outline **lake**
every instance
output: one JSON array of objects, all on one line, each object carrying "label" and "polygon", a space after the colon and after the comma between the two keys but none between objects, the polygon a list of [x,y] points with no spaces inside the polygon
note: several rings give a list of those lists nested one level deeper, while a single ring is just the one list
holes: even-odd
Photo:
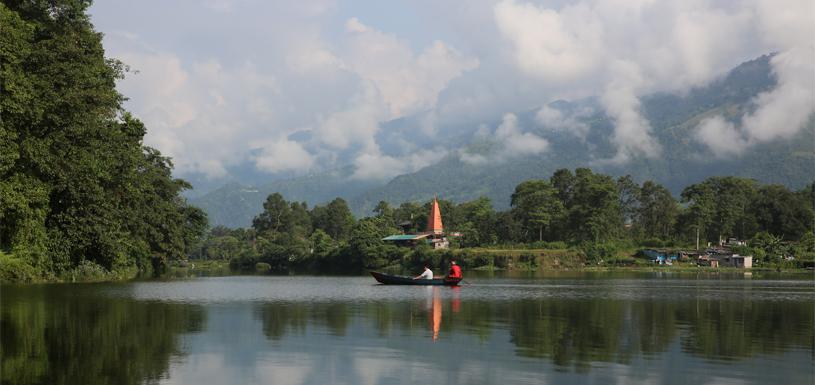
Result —
[{"label": "lake", "polygon": [[370,277],[269,276],[227,276],[96,284],[55,284],[0,287],[0,328],[3,384],[550,384],[811,384],[815,382],[815,282],[810,275],[741,274],[609,273],[562,272],[541,275],[469,273],[460,288],[380,286]]}]

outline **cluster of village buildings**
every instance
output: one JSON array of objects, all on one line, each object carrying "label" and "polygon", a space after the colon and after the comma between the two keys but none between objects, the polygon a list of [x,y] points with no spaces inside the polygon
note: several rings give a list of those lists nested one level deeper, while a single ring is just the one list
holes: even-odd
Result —
[{"label": "cluster of village buildings", "polygon": [[654,263],[662,265],[671,265],[677,261],[687,262],[695,260],[698,266],[723,267],[752,268],[753,264],[753,257],[740,255],[732,251],[732,246],[743,246],[746,242],[732,238],[720,241],[718,245],[709,247],[703,251],[670,250],[664,249],[646,249],[641,252]]}]

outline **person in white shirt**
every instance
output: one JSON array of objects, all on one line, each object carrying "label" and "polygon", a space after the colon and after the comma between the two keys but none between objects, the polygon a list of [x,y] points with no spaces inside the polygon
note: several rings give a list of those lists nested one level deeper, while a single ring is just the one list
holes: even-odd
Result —
[{"label": "person in white shirt", "polygon": [[424,267],[424,272],[420,275],[413,278],[414,279],[433,279],[433,273],[431,269],[426,265]]}]

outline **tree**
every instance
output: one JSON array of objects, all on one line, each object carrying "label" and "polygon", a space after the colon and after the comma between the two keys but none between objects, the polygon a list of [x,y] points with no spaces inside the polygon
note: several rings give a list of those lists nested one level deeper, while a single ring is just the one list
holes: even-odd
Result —
[{"label": "tree", "polygon": [[253,228],[260,233],[276,233],[283,230],[287,225],[291,215],[291,208],[286,200],[278,193],[274,193],[269,195],[263,205],[264,211],[253,219]]},{"label": "tree", "polygon": [[[395,221],[397,226],[402,226],[403,223],[410,223],[410,228],[406,229],[411,232],[423,231],[426,224],[426,217],[427,213],[423,207],[413,202],[404,202],[394,211]],[[420,220],[424,218],[424,222]]]},{"label": "tree", "polygon": [[301,237],[307,237],[312,231],[312,222],[310,214],[308,210],[308,206],[306,202],[292,202],[290,205],[290,211],[287,222],[285,224],[283,231]]},{"label": "tree", "polygon": [[463,203],[451,210],[455,212],[459,224],[454,226],[463,234],[462,246],[468,247],[488,245],[497,242],[496,229],[496,214],[489,199],[483,196],[473,201]]},{"label": "tree", "polygon": [[778,185],[767,185],[759,188],[754,200],[749,205],[749,214],[755,219],[760,231],[765,231],[789,240],[798,239],[811,228],[813,221],[813,211],[808,205],[804,196],[792,192],[784,186]]},{"label": "tree", "polygon": [[351,228],[354,224],[355,220],[345,200],[341,198],[334,198],[325,208],[324,217],[320,219],[320,223],[315,223],[315,227],[322,229],[334,239],[340,241],[346,240],[348,238]]},{"label": "tree", "polygon": [[80,265],[98,265],[107,270],[130,271],[136,266],[143,269],[160,268],[170,259],[183,258],[206,227],[206,218],[200,210],[189,207],[179,193],[192,186],[172,177],[172,162],[157,151],[141,144],[146,131],[143,124],[121,108],[124,98],[114,87],[128,69],[120,62],[105,58],[100,34],[94,30],[87,13],[90,2],[78,0],[35,1],[5,1],[0,7],[0,82],[0,246],[45,274],[66,272]]},{"label": "tree", "polygon": [[354,265],[362,267],[372,267],[378,264],[377,260],[387,257],[378,253],[384,245],[382,238],[388,235],[388,230],[380,218],[363,218],[354,225],[351,231],[349,243],[350,256],[357,261]]},{"label": "tree", "polygon": [[639,190],[637,199],[639,208],[636,211],[636,226],[645,237],[654,238],[668,238],[676,222],[678,214],[678,207],[676,201],[668,190],[663,186],[650,181],[646,181]]},{"label": "tree", "polygon": [[617,179],[617,186],[619,194],[619,204],[623,219],[624,224],[633,224],[638,221],[638,214],[640,214],[641,191],[639,186],[635,183],[630,175],[626,175]]},{"label": "tree", "polygon": [[511,197],[511,201],[512,211],[516,219],[523,223],[527,234],[534,233],[538,241],[542,241],[543,237],[544,229],[548,228],[552,222],[558,220],[562,217],[564,210],[563,203],[558,199],[557,190],[548,182],[544,180],[531,180],[523,182],[517,186]]},{"label": "tree", "polygon": [[373,211],[377,217],[384,218],[393,217],[393,210],[390,205],[387,201],[382,200],[378,202]]},{"label": "tree", "polygon": [[334,248],[334,242],[329,235],[320,229],[316,229],[309,238],[309,241],[312,255],[319,259],[323,259],[329,255]]},{"label": "tree", "polygon": [[619,234],[623,220],[619,204],[619,194],[616,183],[609,175],[595,174],[589,169],[577,168],[574,177],[564,179],[571,182],[571,185],[563,185],[569,193],[569,200],[563,203],[566,209],[566,227],[573,241],[591,241],[596,242],[615,238]]},{"label": "tree", "polygon": [[756,193],[756,184],[755,180],[736,177],[711,177],[701,183],[692,185],[685,188],[681,195],[683,203],[688,203],[688,214],[694,219],[690,220],[696,223],[696,227],[708,241],[717,241],[732,236],[744,239],[755,233],[756,229],[756,224],[748,212],[748,208]]}]

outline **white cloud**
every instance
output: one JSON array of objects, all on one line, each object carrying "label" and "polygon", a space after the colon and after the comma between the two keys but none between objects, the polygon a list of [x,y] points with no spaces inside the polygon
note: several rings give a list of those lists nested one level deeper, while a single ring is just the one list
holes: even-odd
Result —
[{"label": "white cloud", "polygon": [[615,129],[611,140],[617,147],[618,151],[612,162],[626,162],[633,156],[641,154],[647,157],[656,157],[661,151],[661,146],[651,135],[651,128],[649,122],[640,114],[640,101],[637,95],[645,80],[641,76],[641,71],[636,63],[624,61],[617,61],[611,64],[612,70],[615,75],[609,83],[602,95],[601,100],[608,114],[615,123]]},{"label": "white cloud", "polygon": [[[753,101],[755,109],[741,118],[740,125],[730,125],[724,132],[730,136],[738,136],[738,153],[742,153],[748,147],[759,143],[792,138],[806,126],[815,113],[815,32],[815,3],[808,1],[759,1],[755,2],[757,22],[763,40],[779,53],[771,59],[772,69],[778,83],[773,89],[758,95]],[[703,135],[705,131],[718,132],[706,126],[703,121],[698,128],[700,135],[696,138],[715,152],[720,150],[716,135]]]},{"label": "white cloud", "polygon": [[815,48],[811,45],[807,47],[796,47],[781,53],[772,58],[771,62],[778,80],[778,85],[772,90],[758,95],[754,100],[758,108],[753,113],[746,115],[742,123],[743,128],[751,143],[765,142],[780,138],[787,139],[795,135],[804,127],[815,111]]},{"label": "white cloud", "polygon": [[[386,11],[361,12],[358,4],[319,0],[288,3],[209,0],[193,8],[172,2],[161,8],[139,7],[134,2],[96,2],[91,9],[96,27],[105,33],[105,46],[109,56],[120,58],[139,72],[120,83],[120,90],[131,100],[125,105],[148,125],[146,143],[173,157],[178,174],[201,172],[213,177],[224,176],[233,165],[248,161],[268,172],[323,169],[350,163],[358,165],[357,177],[380,177],[394,170],[413,170],[421,163],[409,155],[431,138],[458,145],[453,139],[471,135],[481,121],[490,121],[506,111],[523,111],[551,100],[596,96],[615,124],[612,140],[618,151],[613,161],[656,156],[661,152],[650,125],[640,111],[640,97],[657,91],[684,92],[706,84],[735,65],[768,52],[780,52],[771,61],[779,86],[755,98],[755,108],[741,118],[708,122],[706,128],[699,128],[695,139],[728,137],[744,146],[793,136],[811,119],[815,85],[813,44],[815,5],[811,0],[658,0],[576,0],[549,2],[526,0],[452,2],[412,5],[399,23],[391,23]],[[580,112],[545,106],[536,111],[536,126],[543,131],[568,132],[585,139],[589,129]],[[495,142],[502,148],[524,153],[541,153],[549,144],[542,138],[505,121],[500,129],[483,128],[485,134],[511,133]],[[293,142],[292,162],[265,158],[262,144],[274,145]],[[402,117],[416,127],[399,126],[399,140],[383,131],[382,122]],[[497,159],[463,152],[460,157],[474,163]],[[183,11],[188,22],[181,29],[173,16]],[[297,130],[307,134],[296,139],[284,139]],[[365,20],[348,17],[364,14]],[[256,158],[250,150],[261,149]]]},{"label": "white cloud", "polygon": [[304,149],[302,144],[284,139],[265,143],[258,147],[260,153],[255,158],[255,165],[260,170],[271,172],[292,171],[306,171],[312,168],[315,162],[314,156]]},{"label": "white cloud", "polygon": [[367,149],[376,148],[375,136],[379,129],[379,123],[387,118],[387,112],[376,88],[369,83],[365,83],[360,93],[350,100],[346,107],[319,121],[315,130],[318,142],[325,147],[343,150],[354,144],[359,144]]},{"label": "white cloud", "polygon": [[396,157],[382,154],[377,150],[370,153],[362,153],[354,160],[355,171],[351,178],[357,179],[372,180],[385,180],[401,174],[414,172],[439,161],[448,154],[444,149],[438,149],[422,150],[413,152],[407,156]]},{"label": "white cloud", "polygon": [[[502,121],[492,134],[492,139],[497,146],[488,150],[487,153],[474,152],[470,149],[465,148],[458,151],[459,159],[466,163],[474,165],[479,165],[491,162],[501,162],[511,158],[538,154],[546,152],[549,148],[549,144],[547,140],[531,132],[523,132],[521,128],[518,124],[518,119],[516,115],[512,113],[506,113],[503,118]],[[482,135],[486,134],[482,127],[478,129]]]},{"label": "white cloud", "polygon": [[502,122],[496,129],[494,137],[504,144],[505,150],[503,156],[509,157],[538,154],[547,150],[549,144],[546,140],[534,134],[527,132],[522,132],[518,124],[517,116],[511,113],[504,115]]},{"label": "white cloud", "polygon": [[696,134],[696,138],[709,146],[716,157],[723,157],[742,154],[746,144],[746,140],[742,136],[740,132],[736,129],[735,125],[727,121],[719,115],[702,120],[697,127]]},{"label": "white cloud", "polygon": [[555,88],[559,85],[566,93],[581,89],[585,95],[599,95],[603,107],[616,125],[612,140],[617,148],[617,155],[610,161],[623,162],[635,156],[656,157],[662,152],[659,143],[653,138],[650,124],[640,111],[639,96],[660,91],[683,92],[693,87],[704,85],[721,73],[749,56],[756,48],[749,38],[758,34],[753,24],[757,11],[751,7],[737,6],[701,0],[653,1],[612,1],[586,0],[569,3],[556,9],[524,2],[506,0],[494,6],[495,21],[501,34],[512,43],[515,62],[519,69]]},{"label": "white cloud", "polygon": [[515,59],[521,69],[548,82],[561,82],[566,83],[593,71],[601,65],[602,39],[603,32],[602,25],[589,14],[591,10],[582,4],[565,6],[560,12],[527,3],[519,3],[512,1],[502,1],[495,6],[495,21],[501,33],[513,42]]},{"label": "white cloud", "polygon": [[536,113],[535,118],[536,122],[540,124],[543,129],[554,132],[568,132],[582,139],[585,139],[590,129],[589,125],[580,120],[592,114],[593,110],[587,107],[579,109],[578,111],[565,113],[554,107],[547,105],[543,105]]},{"label": "white cloud", "polygon": [[273,76],[259,72],[254,64],[247,62],[233,68],[224,68],[219,61],[211,59],[184,64],[178,56],[164,52],[141,52],[123,52],[117,56],[130,65],[134,72],[120,83],[120,90],[131,99],[129,104],[135,108],[138,117],[144,121],[148,129],[144,144],[155,147],[172,158],[178,172],[199,172],[213,178],[225,176],[227,165],[240,161],[246,152],[238,152],[234,149],[247,145],[246,141],[262,136],[263,132],[259,125],[273,121],[275,117],[271,101],[278,93],[277,82]]},{"label": "white cloud", "polygon": [[391,119],[400,117],[435,107],[439,92],[446,88],[451,79],[461,76],[464,72],[478,67],[478,60],[464,55],[441,41],[435,41],[418,55],[414,54],[408,43],[391,34],[384,33],[363,24],[355,17],[345,23],[349,35],[346,47],[341,55],[344,67],[365,80],[375,85],[389,110]]}]

